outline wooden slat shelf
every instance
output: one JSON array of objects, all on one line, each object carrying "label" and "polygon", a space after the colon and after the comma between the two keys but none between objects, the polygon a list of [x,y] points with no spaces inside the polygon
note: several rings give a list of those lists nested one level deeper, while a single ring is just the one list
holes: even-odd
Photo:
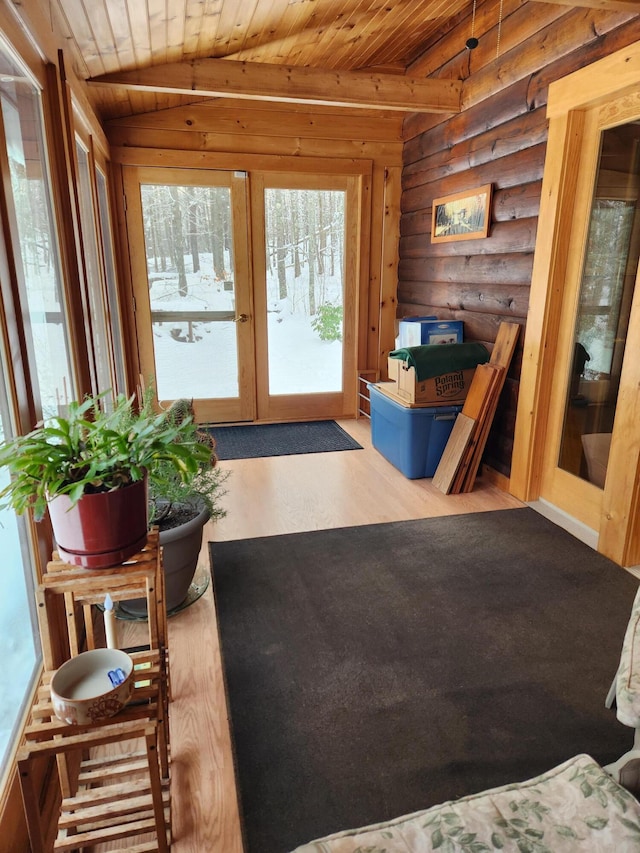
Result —
[{"label": "wooden slat shelf", "polygon": [[[38,613],[45,665],[25,729],[24,742],[18,754],[18,767],[32,853],[75,850],[100,844],[134,853],[168,852],[171,845],[169,713],[169,682],[164,574],[157,530],[153,530],[144,549],[121,566],[92,571],[65,563],[54,554],[37,592]],[[93,625],[94,606],[103,604],[107,591],[114,601],[146,597],[148,618],[148,645],[126,650],[134,662],[134,685],[131,699],[119,713],[103,722],[72,726],[55,717],[50,694],[50,681],[61,661],[54,659],[57,638],[52,636],[57,604],[64,602],[69,649],[72,656],[97,646]],[[45,756],[56,756],[61,802],[56,838],[52,848],[44,830],[32,768],[33,762]],[[96,748],[117,742],[120,754],[97,757]]]},{"label": "wooden slat shelf", "polygon": [[370,370],[361,370],[358,374],[358,417],[365,417],[370,419],[371,415],[370,402],[369,383],[376,383],[379,379],[381,373],[377,370],[372,369]]}]

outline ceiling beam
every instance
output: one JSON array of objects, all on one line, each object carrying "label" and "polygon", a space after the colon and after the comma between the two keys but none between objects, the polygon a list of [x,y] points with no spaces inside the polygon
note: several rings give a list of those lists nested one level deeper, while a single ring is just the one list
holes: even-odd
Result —
[{"label": "ceiling beam", "polygon": [[117,73],[112,73],[88,79],[89,85],[138,91],[170,93],[208,97],[231,97],[258,100],[393,110],[411,112],[457,113],[460,109],[461,81],[411,78],[393,74],[338,71],[221,59],[201,59],[183,63],[174,63]]},{"label": "ceiling beam", "polygon": [[639,0],[534,0],[534,2],[542,2],[553,5],[557,5],[571,7],[580,7],[591,8],[603,11],[608,11],[640,13],[640,4]]}]

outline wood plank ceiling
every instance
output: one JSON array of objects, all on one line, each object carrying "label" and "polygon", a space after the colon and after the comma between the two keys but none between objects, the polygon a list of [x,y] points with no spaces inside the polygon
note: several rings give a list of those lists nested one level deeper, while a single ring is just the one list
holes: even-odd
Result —
[{"label": "wood plank ceiling", "polygon": [[[80,79],[91,80],[90,97],[103,120],[195,101],[197,96],[239,96],[230,80],[231,66],[248,81],[246,97],[268,100],[298,99],[304,103],[336,103],[336,90],[352,95],[342,101],[352,106],[407,110],[411,101],[421,110],[450,111],[458,93],[451,81],[430,81],[431,89],[421,88],[424,78],[407,87],[393,86],[394,75],[402,75],[421,54],[467,17],[470,25],[474,0],[31,0],[65,39],[75,73]],[[630,9],[637,6],[637,0],[545,0],[554,3]],[[477,7],[491,7],[492,18],[498,15],[500,0],[477,0]],[[368,72],[369,86],[350,76],[352,71]],[[325,98],[318,97],[318,89],[327,86],[326,73],[334,75]],[[286,74],[270,73],[268,66],[287,66]],[[147,79],[138,72],[157,66],[156,74]],[[217,68],[222,60],[235,60],[222,72]],[[314,77],[314,68],[325,72],[325,78]],[[188,64],[190,70],[178,69],[175,64]],[[25,0],[12,0],[19,9]],[[298,69],[307,70],[304,79]]]}]

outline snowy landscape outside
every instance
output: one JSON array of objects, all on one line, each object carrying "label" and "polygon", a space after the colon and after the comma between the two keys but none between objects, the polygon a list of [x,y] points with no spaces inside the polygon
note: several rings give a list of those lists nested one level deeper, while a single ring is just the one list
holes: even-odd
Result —
[{"label": "snowy landscape outside", "polygon": [[[239,396],[236,325],[232,318],[213,321],[188,318],[197,312],[225,312],[235,317],[235,291],[229,197],[227,187],[173,187],[177,192],[171,197],[166,186],[144,185],[142,189],[149,288],[152,317],[170,313],[172,320],[154,319],[153,332],[158,398],[165,400],[187,397],[212,400]],[[342,325],[344,225],[344,192],[334,191],[299,190],[266,190],[267,323],[270,395],[338,392],[342,391]],[[170,230],[172,204],[181,204],[180,222],[195,221],[199,237],[197,254],[182,251],[179,263],[175,263],[175,233]],[[215,239],[218,244],[210,250],[204,234],[207,210],[215,203],[219,229]],[[331,323],[332,313],[322,329],[314,328],[323,310],[339,312],[338,330]],[[312,205],[315,234],[309,235],[309,209]]]}]

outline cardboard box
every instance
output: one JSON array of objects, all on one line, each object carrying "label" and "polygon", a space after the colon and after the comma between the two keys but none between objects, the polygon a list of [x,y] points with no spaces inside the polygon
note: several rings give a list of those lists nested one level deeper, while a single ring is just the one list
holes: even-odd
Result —
[{"label": "cardboard box", "polygon": [[370,385],[371,419],[371,436],[373,447],[409,479],[433,477],[452,430],[457,415],[461,410],[462,406],[448,406],[417,408],[406,408],[401,402],[397,402],[382,393],[376,385]]},{"label": "cardboard box", "polygon": [[408,367],[403,360],[389,357],[388,362],[389,380],[394,383],[394,391],[400,399],[413,403],[440,405],[447,405],[461,403],[465,400],[475,372],[475,367],[468,369],[451,371],[430,379],[418,382],[416,378],[416,372],[414,367]]},{"label": "cardboard box", "polygon": [[397,345],[396,348],[400,348],[419,345],[423,345],[422,335],[427,335],[424,323],[438,320],[434,314],[427,316],[420,316],[406,317],[399,320],[398,325],[398,335],[396,341]]},{"label": "cardboard box", "polygon": [[401,348],[424,345],[463,343],[463,321],[442,321],[432,317],[411,317],[399,320],[399,344],[397,348]]}]

